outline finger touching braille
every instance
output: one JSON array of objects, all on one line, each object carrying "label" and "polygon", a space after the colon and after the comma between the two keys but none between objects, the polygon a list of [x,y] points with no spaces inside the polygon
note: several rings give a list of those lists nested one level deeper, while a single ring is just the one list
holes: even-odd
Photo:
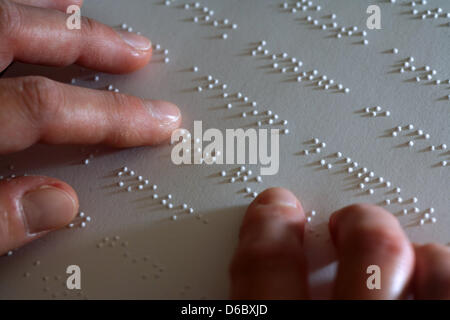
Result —
[{"label": "finger touching braille", "polygon": [[180,110],[173,103],[157,100],[145,100],[123,94],[77,87],[64,84],[42,77],[21,77],[23,78],[0,79],[0,134],[3,138],[0,142],[0,154],[22,150],[37,142],[56,144],[93,144],[102,143],[113,146],[122,147],[153,145],[168,139],[173,131],[178,127],[181,121]]},{"label": "finger touching braille", "polygon": [[231,278],[231,297],[235,299],[306,299],[308,295],[307,274],[307,266],[303,248],[303,240],[305,217],[302,207],[297,199],[290,191],[280,188],[272,188],[261,192],[248,208],[242,223],[238,245],[230,268]]},{"label": "finger touching braille", "polygon": [[74,219],[79,207],[79,203],[76,193],[70,186],[63,182],[53,178],[38,176],[26,176],[9,180],[5,179],[0,181],[0,256],[9,251],[17,248],[25,244],[42,236],[50,231],[61,228],[65,226]]},{"label": "finger touching braille", "polygon": [[410,243],[397,220],[392,214],[380,207],[366,204],[357,204],[342,209],[336,212],[331,216],[329,224],[331,236],[336,247],[339,262],[337,276],[335,282],[335,298],[340,299],[399,299],[405,297],[412,276],[414,263],[414,252]]},{"label": "finger touching braille", "polygon": [[113,73],[124,73],[134,71],[146,65],[151,57],[152,49],[150,40],[138,34],[122,30],[116,31],[109,27],[89,18],[82,17],[80,29],[69,29],[66,24],[69,16],[62,12],[56,10],[34,7],[15,3],[5,0],[0,0],[0,60],[0,68],[4,68],[14,60],[29,63],[56,66],[65,66],[75,63],[85,67]]}]

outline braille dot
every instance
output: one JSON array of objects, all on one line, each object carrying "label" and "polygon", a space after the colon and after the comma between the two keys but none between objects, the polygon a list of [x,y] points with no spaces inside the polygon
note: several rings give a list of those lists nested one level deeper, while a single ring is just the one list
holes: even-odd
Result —
[{"label": "braille dot", "polygon": [[413,147],[414,145],[414,141],[409,141],[408,144],[409,147]]},{"label": "braille dot", "polygon": [[374,195],[374,190],[373,189],[369,189],[368,192],[368,193],[372,195],[373,193]]},{"label": "braille dot", "polygon": [[223,33],[225,34],[222,34],[222,39],[227,39],[228,38],[228,34],[227,33]]}]

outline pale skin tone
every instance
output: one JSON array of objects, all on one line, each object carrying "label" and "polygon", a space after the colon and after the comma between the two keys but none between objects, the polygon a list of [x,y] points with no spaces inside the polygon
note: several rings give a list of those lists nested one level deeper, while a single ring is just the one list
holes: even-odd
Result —
[{"label": "pale skin tone", "polygon": [[[22,151],[36,143],[63,144],[105,144],[117,147],[155,145],[168,139],[181,122],[180,110],[172,103],[158,100],[145,100],[123,94],[79,88],[40,77],[0,78],[0,154]],[[339,265],[334,284],[333,299],[401,299],[408,295],[418,299],[450,299],[450,248],[438,244],[416,245],[410,242],[395,217],[381,207],[365,204],[357,204],[339,210],[331,215],[329,223],[330,234],[337,253]],[[151,44],[148,39],[132,34],[118,32],[93,20],[83,18],[81,30],[68,30],[65,23],[67,16],[64,12],[69,4],[81,5],[82,0],[0,0],[0,73],[13,61],[56,66],[79,65],[104,72],[115,73],[132,72],[146,65],[151,57]],[[230,267],[231,283],[231,298],[244,299],[308,299],[308,264],[303,245],[305,214],[300,202],[289,190],[273,187],[261,193],[250,205],[243,219],[238,245]],[[65,226],[76,216],[79,204],[75,190],[63,181],[44,176],[30,176],[0,181],[0,255]],[[382,273],[381,290],[368,290],[366,286],[366,267],[374,264],[380,266]]]}]

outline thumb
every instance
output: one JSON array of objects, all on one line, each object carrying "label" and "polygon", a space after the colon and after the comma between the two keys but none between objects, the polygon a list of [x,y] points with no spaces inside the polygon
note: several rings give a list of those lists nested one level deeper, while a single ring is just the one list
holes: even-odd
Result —
[{"label": "thumb", "polygon": [[0,256],[11,250],[21,246],[44,235],[50,231],[63,227],[69,223],[75,216],[78,210],[78,199],[76,193],[68,184],[53,178],[38,176],[27,176],[11,179],[7,179],[0,181]]}]

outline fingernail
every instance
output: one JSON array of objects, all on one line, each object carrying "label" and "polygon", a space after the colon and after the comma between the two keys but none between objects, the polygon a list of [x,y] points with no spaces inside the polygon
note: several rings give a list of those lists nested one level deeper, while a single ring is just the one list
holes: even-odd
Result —
[{"label": "fingernail", "polygon": [[292,193],[286,190],[282,189],[270,189],[260,194],[260,195],[256,200],[257,205],[275,205],[286,206],[296,208],[298,208],[297,199]]},{"label": "fingernail", "polygon": [[144,105],[147,109],[151,116],[155,118],[164,124],[170,124],[176,122],[180,117],[180,112],[177,106],[169,102],[157,100],[144,100]]},{"label": "fingernail", "polygon": [[129,45],[138,50],[143,51],[147,51],[151,49],[152,44],[150,40],[145,37],[142,36],[135,33],[121,30],[118,31],[118,33],[125,42]]},{"label": "fingernail", "polygon": [[75,200],[64,190],[51,186],[41,186],[40,188],[27,193],[22,197],[21,202],[24,216],[26,220],[26,226],[29,234],[34,234],[62,227],[72,220],[76,213],[76,207]]}]

